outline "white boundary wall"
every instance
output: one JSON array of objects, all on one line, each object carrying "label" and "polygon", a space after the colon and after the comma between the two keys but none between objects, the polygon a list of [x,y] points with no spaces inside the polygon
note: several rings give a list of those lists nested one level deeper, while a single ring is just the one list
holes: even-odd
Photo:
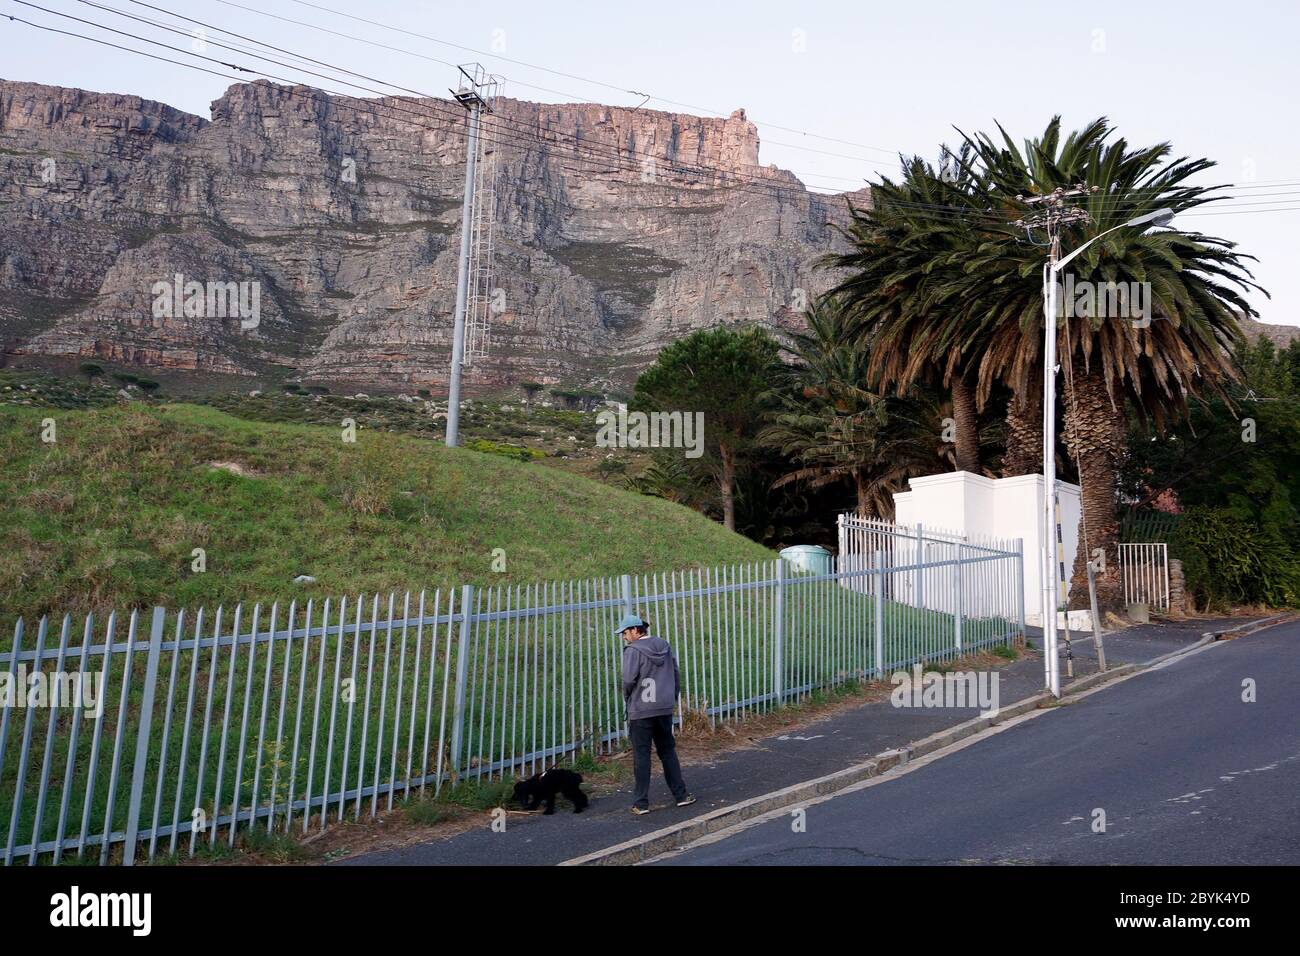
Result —
[{"label": "white boundary wall", "polygon": [[[1041,474],[993,479],[966,472],[955,472],[910,479],[910,491],[894,494],[896,525],[932,527],[972,538],[1018,538],[1023,540],[1025,621],[1028,625],[1043,626],[1041,561],[1044,545],[1041,527],[1043,508],[1043,480]],[[1067,585],[1076,554],[1081,507],[1078,486],[1057,480],[1062,537],[1059,556],[1065,567]],[[1070,612],[1070,628],[1084,628],[1090,624],[1087,611]]]}]

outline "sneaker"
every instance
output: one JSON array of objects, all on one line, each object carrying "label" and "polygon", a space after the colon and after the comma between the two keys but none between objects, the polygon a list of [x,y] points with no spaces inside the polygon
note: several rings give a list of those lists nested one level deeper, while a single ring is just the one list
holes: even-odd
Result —
[{"label": "sneaker", "polygon": [[647,807],[640,807],[633,805],[630,809],[633,814],[638,815],[644,815],[649,813],[650,809]]},{"label": "sneaker", "polygon": [[678,800],[676,805],[679,807],[683,807],[691,805],[695,803],[697,799],[692,795],[688,794],[679,800]]}]

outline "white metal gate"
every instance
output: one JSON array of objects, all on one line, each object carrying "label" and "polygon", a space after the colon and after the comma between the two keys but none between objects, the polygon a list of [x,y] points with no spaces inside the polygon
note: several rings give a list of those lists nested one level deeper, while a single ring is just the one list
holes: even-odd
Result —
[{"label": "white metal gate", "polygon": [[1144,603],[1153,609],[1168,610],[1170,606],[1167,543],[1122,543],[1118,546],[1126,605]]}]

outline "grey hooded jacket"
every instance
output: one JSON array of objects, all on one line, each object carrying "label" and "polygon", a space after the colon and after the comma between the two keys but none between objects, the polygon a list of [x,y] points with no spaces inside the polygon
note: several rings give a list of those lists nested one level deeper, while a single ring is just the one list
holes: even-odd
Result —
[{"label": "grey hooded jacket", "polygon": [[623,694],[627,709],[627,718],[631,720],[673,714],[680,686],[677,660],[669,644],[660,637],[648,636],[624,646],[621,674]]}]

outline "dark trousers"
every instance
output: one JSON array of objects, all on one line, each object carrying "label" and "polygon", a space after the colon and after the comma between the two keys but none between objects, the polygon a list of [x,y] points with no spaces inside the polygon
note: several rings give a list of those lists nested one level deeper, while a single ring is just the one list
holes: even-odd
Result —
[{"label": "dark trousers", "polygon": [[673,731],[673,718],[671,714],[628,721],[630,739],[633,747],[635,780],[634,805],[648,809],[651,762],[651,744],[653,743],[663,767],[665,779],[676,801],[684,798],[687,793],[675,747]]}]

